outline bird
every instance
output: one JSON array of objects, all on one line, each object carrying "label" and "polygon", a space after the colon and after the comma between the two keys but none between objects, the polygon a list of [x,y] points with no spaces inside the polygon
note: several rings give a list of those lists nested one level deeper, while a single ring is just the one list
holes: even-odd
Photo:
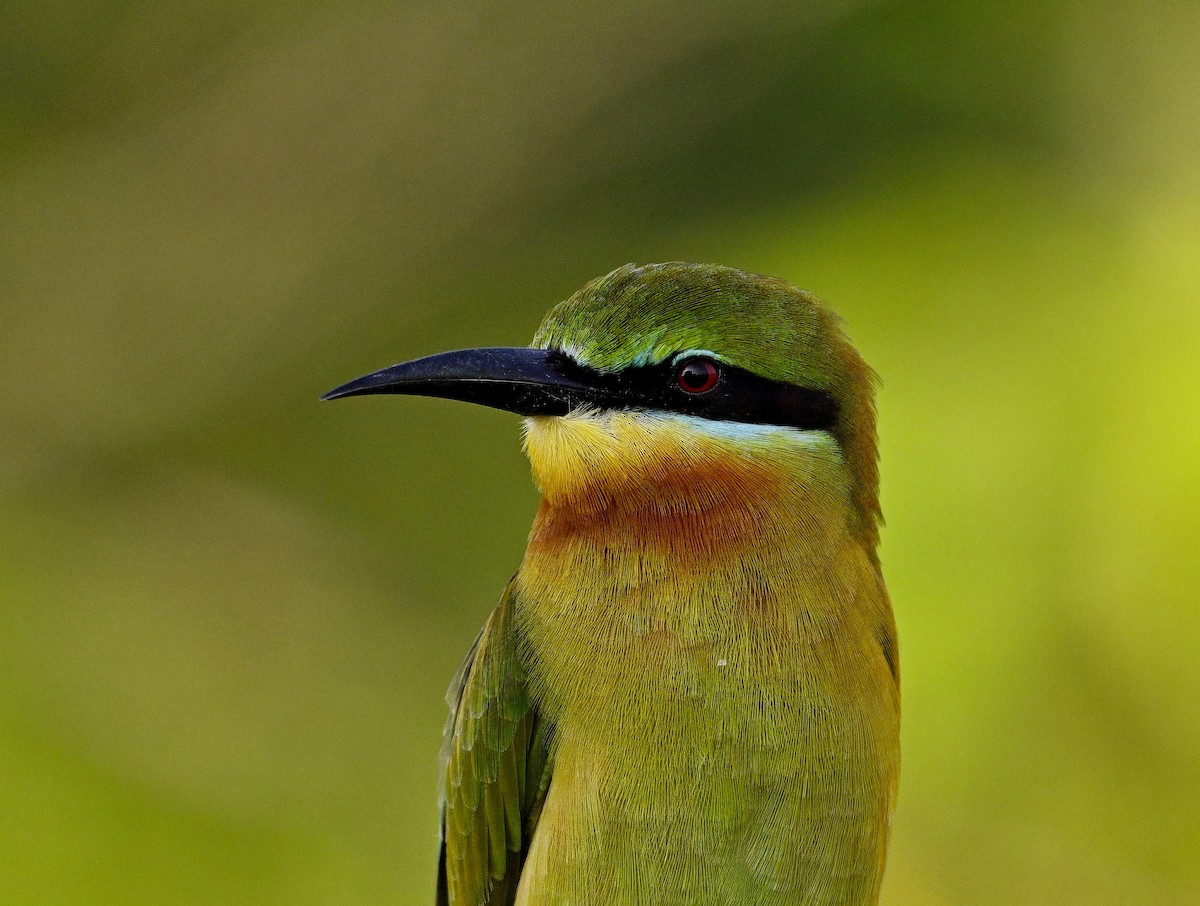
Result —
[{"label": "bird", "polygon": [[452,681],[441,760],[440,841],[436,902],[450,906],[548,906],[552,904],[794,904],[856,906],[878,902],[898,787],[900,702],[897,633],[877,551],[881,521],[874,396],[877,377],[852,346],[837,315],[811,294],[781,280],[718,265],[672,262],[618,267],[552,308],[529,346],[467,349],[427,356],[366,375],[325,394],[330,399],[369,394],[414,394],[482,404],[523,416],[523,443],[541,499],[522,560]]}]

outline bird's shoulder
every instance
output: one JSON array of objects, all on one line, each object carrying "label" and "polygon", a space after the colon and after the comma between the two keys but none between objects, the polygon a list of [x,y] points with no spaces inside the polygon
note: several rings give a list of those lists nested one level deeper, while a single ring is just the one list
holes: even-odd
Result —
[{"label": "bird's shoulder", "polygon": [[538,710],[530,689],[515,613],[518,606],[514,585],[510,582],[454,677],[447,695],[450,711],[444,734],[441,769],[442,785],[441,853],[439,859],[438,904],[508,905],[515,897],[521,870],[550,780],[552,724]]}]

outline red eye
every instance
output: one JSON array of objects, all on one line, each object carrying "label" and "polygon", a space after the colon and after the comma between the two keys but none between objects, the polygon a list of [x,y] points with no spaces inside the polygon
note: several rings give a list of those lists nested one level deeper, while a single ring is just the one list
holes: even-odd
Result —
[{"label": "red eye", "polygon": [[680,364],[676,372],[676,380],[679,387],[685,392],[693,394],[705,393],[713,389],[718,383],[720,376],[720,371],[717,365],[709,360],[701,358],[691,358]]}]

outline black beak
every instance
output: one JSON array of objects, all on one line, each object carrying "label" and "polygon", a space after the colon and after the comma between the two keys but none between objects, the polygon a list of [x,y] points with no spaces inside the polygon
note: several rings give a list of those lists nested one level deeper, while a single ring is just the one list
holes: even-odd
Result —
[{"label": "black beak", "polygon": [[563,415],[580,406],[603,405],[605,393],[598,388],[575,380],[562,370],[564,356],[560,353],[525,347],[496,347],[460,350],[438,354],[399,364],[364,376],[340,386],[322,396],[323,400],[370,394],[400,394],[430,396],[475,403],[524,415]]}]

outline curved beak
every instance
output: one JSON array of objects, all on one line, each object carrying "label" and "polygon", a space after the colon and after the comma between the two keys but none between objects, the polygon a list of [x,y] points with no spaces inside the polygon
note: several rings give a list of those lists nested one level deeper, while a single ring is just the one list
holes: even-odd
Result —
[{"label": "curved beak", "polygon": [[399,394],[429,396],[471,402],[524,415],[563,415],[580,406],[599,405],[604,395],[600,388],[579,382],[555,367],[562,356],[547,350],[524,347],[491,347],[446,352],[395,365],[348,382],[326,393],[320,399],[329,400],[350,396],[372,394]]}]

